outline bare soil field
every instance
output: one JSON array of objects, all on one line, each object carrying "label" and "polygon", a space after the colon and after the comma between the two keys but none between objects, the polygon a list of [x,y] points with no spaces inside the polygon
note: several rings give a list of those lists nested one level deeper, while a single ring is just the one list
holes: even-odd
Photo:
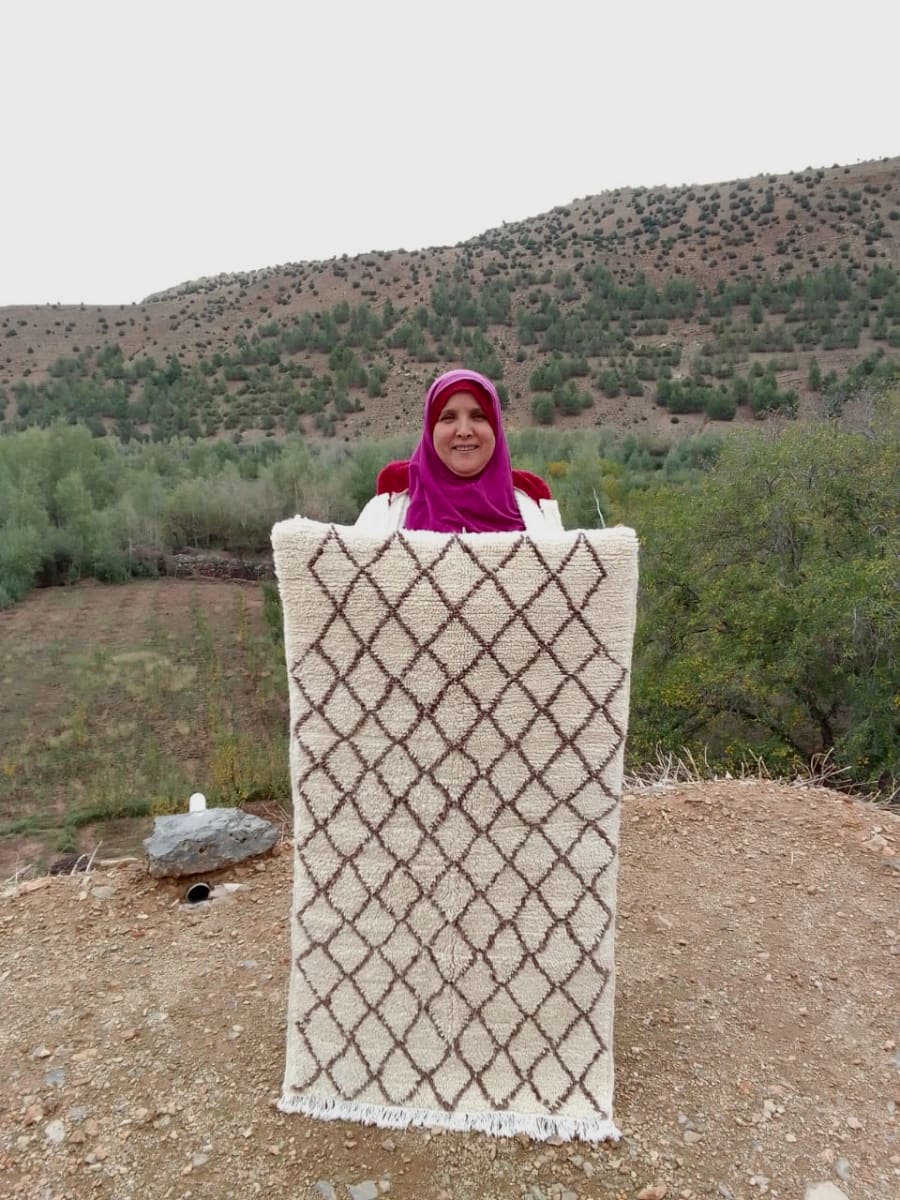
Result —
[{"label": "bare soil field", "polygon": [[221,875],[238,888],[204,906],[186,906],[182,887],[151,880],[140,863],[9,887],[0,904],[0,1183],[0,1196],[44,1200],[175,1200],[388,1195],[418,1200],[758,1199],[803,1200],[806,1191],[851,1200],[895,1200],[900,1194],[900,816],[819,788],[728,780],[631,794],[624,800],[617,941],[616,1116],[624,1135],[616,1145],[540,1144],[470,1135],[395,1132],[284,1115],[275,1110],[283,1066],[292,856],[287,832],[275,856]]},{"label": "bare soil field", "polygon": [[[274,660],[261,625],[262,592],[256,584],[162,578],[112,586],[86,581],[70,587],[35,590],[17,605],[0,612],[0,824],[33,816],[35,828],[15,837],[0,837],[0,883],[26,867],[42,872],[58,853],[57,836],[69,810],[129,792],[152,799],[144,788],[182,785],[182,802],[192,790],[207,790],[209,779],[209,687],[215,686],[238,720],[253,722],[261,702],[259,688],[271,684],[276,663],[261,658],[260,645]],[[132,852],[149,830],[149,822],[117,822],[77,830],[79,848],[92,849],[101,839],[103,857]]]}]

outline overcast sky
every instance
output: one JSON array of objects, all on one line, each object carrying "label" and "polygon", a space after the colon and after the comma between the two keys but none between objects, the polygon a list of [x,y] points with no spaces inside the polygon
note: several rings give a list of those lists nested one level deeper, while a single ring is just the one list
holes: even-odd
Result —
[{"label": "overcast sky", "polygon": [[896,68],[900,5],[871,0],[838,6],[792,0],[571,2],[348,0],[215,0],[30,0],[3,8],[0,74],[0,303],[124,303],[198,276],[368,251],[452,244],[499,225],[617,186],[712,182],[900,154]]}]

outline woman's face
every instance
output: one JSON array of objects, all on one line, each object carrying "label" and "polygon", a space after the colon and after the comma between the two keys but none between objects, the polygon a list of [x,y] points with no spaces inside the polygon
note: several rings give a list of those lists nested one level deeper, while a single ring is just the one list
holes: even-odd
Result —
[{"label": "woman's face", "polygon": [[472,477],[478,475],[490,461],[497,441],[484,410],[483,403],[473,392],[456,392],[450,396],[440,413],[433,430],[433,444],[438,457],[455,474],[462,477]]}]

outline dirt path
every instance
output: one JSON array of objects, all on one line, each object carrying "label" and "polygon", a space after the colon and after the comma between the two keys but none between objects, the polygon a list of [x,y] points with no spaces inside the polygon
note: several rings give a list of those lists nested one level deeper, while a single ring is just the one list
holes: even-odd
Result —
[{"label": "dirt path", "polygon": [[826,791],[755,783],[725,782],[627,797],[624,807],[617,953],[616,1114],[625,1135],[617,1146],[543,1145],[468,1135],[400,1133],[281,1115],[275,1108],[283,1062],[288,945],[289,852],[227,877],[243,886],[229,898],[199,909],[180,905],[180,890],[154,883],[136,866],[49,880],[35,891],[0,900],[0,1181],[1,1197],[137,1200],[266,1197],[292,1198],[384,1194],[418,1200],[649,1198],[753,1200],[762,1195],[802,1200],[808,1185],[827,1180],[850,1200],[896,1200],[900,1183],[900,818]]}]

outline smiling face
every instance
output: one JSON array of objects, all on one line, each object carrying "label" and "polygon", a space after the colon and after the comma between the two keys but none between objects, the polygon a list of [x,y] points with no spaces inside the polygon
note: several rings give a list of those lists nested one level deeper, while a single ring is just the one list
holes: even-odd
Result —
[{"label": "smiling face", "polygon": [[481,400],[472,392],[462,392],[451,394],[441,410],[433,429],[433,445],[440,460],[456,475],[466,478],[478,475],[490,461],[496,444],[496,438],[485,412],[486,401]]}]

